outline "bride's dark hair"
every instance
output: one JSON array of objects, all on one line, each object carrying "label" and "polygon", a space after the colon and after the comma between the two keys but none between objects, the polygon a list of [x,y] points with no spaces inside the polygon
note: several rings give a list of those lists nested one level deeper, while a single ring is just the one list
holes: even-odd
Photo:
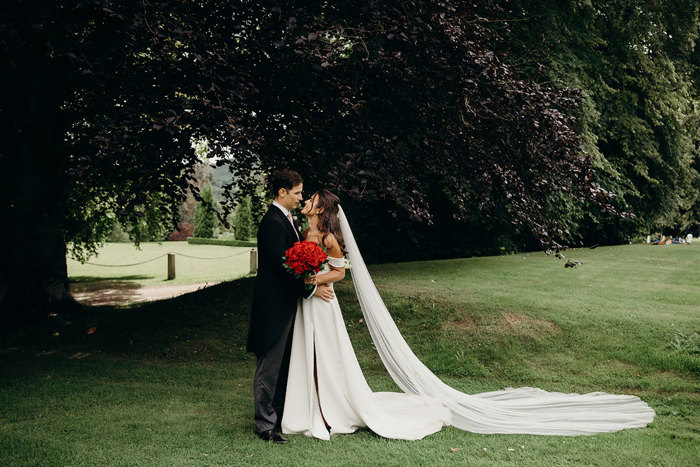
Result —
[{"label": "bride's dark hair", "polygon": [[321,189],[314,194],[316,198],[316,207],[324,210],[318,216],[318,229],[323,233],[322,240],[322,244],[325,245],[325,238],[329,233],[334,235],[344,255],[346,253],[344,241],[340,227],[338,215],[339,209],[339,198],[329,190],[325,189]]}]

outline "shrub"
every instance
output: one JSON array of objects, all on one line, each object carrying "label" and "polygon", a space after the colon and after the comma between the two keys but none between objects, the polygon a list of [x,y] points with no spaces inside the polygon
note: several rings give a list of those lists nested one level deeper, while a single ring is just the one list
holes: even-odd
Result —
[{"label": "shrub", "polygon": [[177,230],[173,231],[168,238],[169,241],[184,241],[191,237],[194,237],[194,226],[190,223],[180,223]]},{"label": "shrub", "polygon": [[132,241],[129,237],[128,233],[124,231],[124,230],[120,223],[114,220],[112,230],[110,234],[105,241],[115,243],[128,243]]},{"label": "shrub", "polygon": [[248,247],[256,247],[258,242],[252,241],[244,241],[232,239],[201,238],[197,237],[190,237],[186,240],[190,244],[197,244],[220,245],[225,246]]}]

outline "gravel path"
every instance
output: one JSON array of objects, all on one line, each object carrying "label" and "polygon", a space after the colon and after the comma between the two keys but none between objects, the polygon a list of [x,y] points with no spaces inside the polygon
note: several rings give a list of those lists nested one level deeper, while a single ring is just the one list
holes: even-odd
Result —
[{"label": "gravel path", "polygon": [[199,290],[219,283],[221,282],[206,282],[200,283],[165,286],[149,286],[141,287],[137,285],[127,284],[116,287],[105,284],[105,287],[95,288],[94,284],[90,284],[89,288],[85,284],[77,283],[71,284],[71,291],[75,300],[83,304],[94,306],[105,305],[120,305],[130,303],[160,300],[174,297]]}]

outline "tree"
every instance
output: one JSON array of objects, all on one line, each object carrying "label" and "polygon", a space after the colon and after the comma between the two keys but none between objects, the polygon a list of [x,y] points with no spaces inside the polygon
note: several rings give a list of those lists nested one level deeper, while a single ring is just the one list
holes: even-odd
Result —
[{"label": "tree", "polygon": [[698,28],[700,24],[700,4],[690,0],[669,0],[654,2],[631,0],[596,2],[573,1],[568,2],[519,0],[512,2],[503,18],[510,18],[509,31],[501,31],[508,40],[500,45],[509,52],[508,62],[519,65],[526,75],[551,81],[557,87],[576,87],[583,90],[582,103],[574,112],[587,151],[595,157],[596,177],[603,187],[616,193],[619,209],[632,211],[635,216],[620,224],[619,219],[596,216],[595,212],[585,208],[580,212],[579,232],[594,243],[625,241],[635,234],[648,234],[663,225],[686,230],[700,214],[700,156],[698,138],[700,131],[700,101],[698,93]]},{"label": "tree", "polygon": [[261,60],[252,79],[255,88],[278,91],[256,93],[255,112],[245,122],[262,135],[259,151],[261,168],[267,172],[288,164],[302,172],[309,187],[330,186],[344,194],[343,203],[362,227],[359,238],[371,260],[453,256],[464,252],[465,244],[488,242],[502,234],[524,237],[554,246],[568,238],[567,209],[576,200],[588,199],[608,210],[609,195],[600,189],[592,178],[593,158],[580,150],[581,142],[568,111],[577,107],[579,96],[576,90],[561,90],[520,78],[515,69],[505,64],[491,47],[500,40],[486,25],[492,10],[478,11],[461,1],[363,2],[336,2],[315,8],[295,8],[294,2],[270,9],[271,18],[258,29],[278,48],[269,60]]},{"label": "tree", "polygon": [[[198,159],[191,145],[205,133],[217,136],[231,128],[230,116],[210,98],[220,60],[213,59],[211,68],[206,65],[207,34],[205,22],[247,11],[247,7],[227,7],[224,2],[207,4],[205,8],[189,2],[144,4],[136,2],[98,0],[69,2],[19,1],[4,9],[0,32],[0,56],[3,66],[0,82],[5,93],[2,111],[2,171],[8,183],[4,185],[0,239],[4,245],[12,245],[0,270],[2,320],[25,321],[46,316],[46,311],[71,303],[65,261],[67,244],[79,259],[94,253],[95,245],[109,234],[113,217],[123,224],[137,242],[144,235],[160,236],[164,224],[176,224],[178,206],[192,180],[193,167]],[[224,78],[226,91],[239,93],[245,86],[245,68],[238,72],[234,65]],[[196,27],[201,39],[188,48],[182,39],[196,36],[189,27]]]},{"label": "tree", "polygon": [[251,201],[250,197],[245,197],[236,209],[233,223],[235,231],[235,238],[238,240],[249,240],[254,237],[255,237],[257,229],[252,217],[251,206]]},{"label": "tree", "polygon": [[164,225],[176,226],[179,205],[190,187],[199,201],[202,197],[193,184],[193,170],[199,158],[192,144],[205,139],[212,159],[230,168],[232,182],[225,186],[221,218],[249,194],[256,217],[262,204],[256,190],[261,175],[286,165],[303,173],[309,189],[324,185],[338,191],[360,230],[362,247],[374,259],[459,255],[470,226],[554,245],[567,239],[567,208],[579,199],[606,207],[608,196],[592,178],[593,157],[580,151],[581,142],[568,111],[579,104],[578,92],[521,79],[516,68],[505,64],[493,46],[502,39],[486,24],[500,13],[494,5],[476,7],[456,0],[360,1],[317,2],[257,0],[252,2],[79,0],[71,2],[16,2],[4,11],[0,31],[3,89],[12,91],[3,104],[2,165],[10,183],[5,186],[9,209],[3,212],[1,240],[13,248],[0,273],[4,318],[18,320],[44,316],[50,308],[70,301],[65,261],[67,244],[75,255],[86,257],[111,229],[111,216],[127,227],[137,241],[147,233],[160,235]]},{"label": "tree", "polygon": [[212,238],[214,234],[214,230],[216,222],[215,213],[213,205],[213,198],[211,188],[208,184],[202,191],[202,200],[198,203],[195,211],[194,226],[194,236],[201,238]]},{"label": "tree", "polygon": [[[180,205],[179,212],[178,228],[174,230],[169,236],[169,240],[176,241],[182,241],[189,237],[194,236],[195,210],[198,203],[193,192],[188,192]],[[194,165],[194,170],[192,175],[191,186],[200,194],[206,185],[211,185],[213,181],[212,174],[212,169],[208,162],[199,162]],[[206,154],[198,151],[198,156],[202,159]]]}]

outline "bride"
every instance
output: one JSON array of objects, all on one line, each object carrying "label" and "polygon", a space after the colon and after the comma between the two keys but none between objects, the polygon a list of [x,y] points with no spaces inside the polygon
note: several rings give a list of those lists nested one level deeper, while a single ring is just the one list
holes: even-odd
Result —
[{"label": "bride", "polygon": [[282,429],[287,434],[300,433],[327,441],[331,435],[352,432],[364,426],[382,437],[415,440],[436,432],[446,425],[477,433],[521,433],[547,435],[583,435],[645,426],[653,420],[655,412],[636,396],[614,395],[598,392],[580,395],[549,392],[529,387],[468,395],[446,385],[418,360],[403,339],[375,287],[365,265],[337,197],[328,190],[321,190],[306,201],[302,213],[308,218],[309,227],[303,237],[327,248],[330,263],[310,280],[315,284],[331,284],[345,277],[345,252],[350,262],[352,278],[363,314],[375,346],[386,368],[403,393],[373,392],[364,378],[348,335],[337,299],[326,302],[315,297],[303,301],[298,307],[295,321]]}]

